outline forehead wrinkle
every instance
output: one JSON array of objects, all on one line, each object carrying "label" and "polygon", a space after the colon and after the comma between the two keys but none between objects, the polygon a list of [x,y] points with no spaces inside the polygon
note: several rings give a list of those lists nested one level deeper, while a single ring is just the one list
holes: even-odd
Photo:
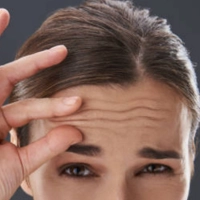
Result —
[{"label": "forehead wrinkle", "polygon": [[167,110],[162,110],[154,109],[146,107],[137,107],[127,110],[115,111],[108,109],[100,110],[102,109],[90,109],[82,110],[77,113],[73,114],[73,115],[62,118],[55,118],[51,120],[54,121],[67,121],[71,122],[74,121],[80,121],[84,122],[89,121],[104,121],[106,120],[112,122],[130,121],[132,120],[143,119],[150,120],[155,121],[153,120],[160,121],[165,120],[167,115]]},{"label": "forehead wrinkle", "polygon": [[[148,104],[149,100],[147,100],[145,105],[141,105],[141,100],[139,104],[139,100],[134,101],[127,104],[123,103],[117,103],[114,105],[121,105],[113,108],[113,104],[108,106],[107,101],[103,101],[104,105],[100,109],[98,105],[92,105],[88,102],[87,106],[85,106],[77,112],[69,116],[61,118],[55,118],[51,121],[58,122],[62,122],[66,124],[81,127],[90,127],[97,128],[105,127],[108,129],[112,128],[124,129],[128,127],[133,127],[133,126],[137,127],[138,125],[142,125],[146,128],[153,128],[160,126],[159,122],[165,121],[170,114],[170,110],[168,108],[164,108],[153,106]],[[102,100],[100,104],[102,105]],[[155,101],[152,102],[156,103]]]},{"label": "forehead wrinkle", "polygon": [[159,106],[160,102],[156,101],[140,99],[128,101],[129,102],[114,102],[89,99],[91,100],[86,100],[84,101],[84,105],[75,113],[69,116],[56,118],[52,119],[52,121],[72,121],[103,120],[108,120],[114,122],[123,121],[128,120],[126,121],[132,120],[143,118],[145,118],[151,120],[163,120],[165,119],[167,114],[170,114],[171,111],[170,108],[166,108],[165,106]]},{"label": "forehead wrinkle", "polygon": [[[127,111],[132,109],[137,108],[143,107],[154,110],[163,110],[167,109],[167,110],[171,108],[171,105],[167,105],[168,103],[169,102],[164,102],[163,99],[155,99],[147,97],[143,96],[145,97],[135,98],[130,98],[126,100],[120,101],[119,99],[111,100],[102,99],[92,98],[84,98],[83,106],[81,108],[77,113],[85,110],[96,108],[103,110],[111,110],[121,112]],[[105,109],[105,107],[108,108],[110,109]]]},{"label": "forehead wrinkle", "polygon": [[111,132],[120,133],[124,133],[125,130],[127,130],[130,132],[128,133],[135,132],[136,129],[140,128],[144,129],[148,129],[148,132],[150,129],[155,130],[157,129],[155,128],[160,128],[160,123],[159,125],[156,121],[152,121],[154,122],[148,120],[144,121],[144,119],[141,119],[141,121],[134,121],[130,120],[125,122],[126,123],[119,123],[120,121],[101,120],[77,120],[60,122],[61,124],[70,125],[75,127],[79,129],[85,128],[92,129],[95,131],[101,129],[102,131],[104,130],[110,133]]},{"label": "forehead wrinkle", "polygon": [[[179,107],[175,101],[170,102],[165,99],[159,95],[155,97],[154,95],[150,96],[145,94],[133,98],[133,96],[126,98],[121,99],[109,98],[105,95],[101,98],[99,99],[93,96],[86,96],[83,100],[83,106],[75,113],[69,116],[58,118],[51,119],[52,121],[74,126],[78,128],[93,128],[99,129],[103,127],[108,131],[115,131],[119,133],[125,130],[133,132],[137,128],[141,129],[142,128],[154,129],[159,128],[163,127],[165,122],[169,123],[174,120],[178,121],[177,116],[178,111],[179,113]],[[176,113],[175,115],[174,110]]]},{"label": "forehead wrinkle", "polygon": [[151,109],[149,110],[145,108],[136,108],[136,110],[134,109],[122,112],[97,110],[95,109],[84,111],[80,113],[61,119],[53,119],[50,121],[57,122],[62,122],[66,124],[67,125],[71,125],[84,128],[94,128],[98,129],[103,127],[107,129],[122,129],[120,128],[126,129],[132,127],[137,128],[138,126],[142,126],[145,128],[154,128],[160,126],[160,122],[161,123],[167,120],[165,115],[163,114],[165,113],[157,114],[158,110],[155,111],[155,112]]},{"label": "forehead wrinkle", "polygon": [[[167,101],[164,99],[158,96],[154,97],[148,96],[150,95],[146,96],[145,95],[144,93],[143,96],[138,96],[134,98],[132,97],[126,98],[122,100],[116,99],[112,99],[108,100],[107,98],[103,99],[98,99],[93,97],[91,98],[87,98],[83,99],[83,105],[75,114],[71,115],[67,118],[68,120],[76,118],[79,114],[81,120],[81,118],[88,119],[110,119],[114,121],[115,120],[128,120],[135,116],[135,114],[139,113],[138,117],[148,117],[153,119],[158,120],[161,118],[165,118],[166,114],[170,114],[171,111],[179,111],[179,105],[175,104],[171,104],[171,102]],[[182,105],[182,102],[177,103],[181,103]]]}]

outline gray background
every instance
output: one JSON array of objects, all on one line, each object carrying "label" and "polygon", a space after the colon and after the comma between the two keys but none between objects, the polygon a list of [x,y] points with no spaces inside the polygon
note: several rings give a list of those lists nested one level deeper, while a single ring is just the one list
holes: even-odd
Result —
[{"label": "gray background", "polygon": [[[44,19],[52,13],[56,9],[69,6],[77,5],[83,1],[79,0],[37,0],[33,1],[29,0],[0,0],[0,7],[3,7],[9,10],[11,14],[11,22],[8,28],[5,33],[0,39],[0,64],[4,64],[13,60],[16,52],[25,40],[37,29]],[[134,0],[135,4],[142,7],[146,7],[151,9],[152,14],[167,18],[169,22],[172,26],[172,30],[182,38],[190,52],[192,60],[196,63],[200,63],[200,58],[199,54],[200,48],[200,27],[199,22],[200,18],[200,14],[199,10],[200,6],[200,1],[198,0]],[[189,200],[199,200],[200,198],[200,177],[200,156],[198,156],[195,163],[196,165],[196,171],[195,176],[192,182],[190,196]],[[13,197],[12,200],[28,200],[33,199],[26,195],[19,189]],[[197,66],[196,71],[200,80],[200,70]]]}]

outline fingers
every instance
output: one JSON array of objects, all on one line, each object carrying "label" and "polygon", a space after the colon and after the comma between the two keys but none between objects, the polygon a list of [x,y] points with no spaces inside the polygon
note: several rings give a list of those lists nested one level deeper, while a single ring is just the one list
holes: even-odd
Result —
[{"label": "fingers", "polygon": [[7,133],[11,128],[23,126],[32,120],[36,119],[40,119],[57,117],[66,116],[71,114],[75,112],[81,105],[82,101],[80,97],[69,97],[65,98],[55,98],[33,99],[28,99],[11,104],[5,105],[7,106],[2,107],[2,116],[0,116],[1,127],[0,134],[0,139],[4,139],[6,137]]},{"label": "fingers", "polygon": [[11,91],[14,85],[20,81],[33,75],[39,71],[39,70],[55,65],[59,63],[65,58],[67,54],[67,50],[65,46],[61,45],[60,45],[48,50],[47,50],[31,55],[21,58],[20,59],[0,67],[0,83],[1,87],[0,91],[1,97],[0,103],[2,104],[5,100]]},{"label": "fingers", "polygon": [[9,12],[5,9],[0,9],[0,35],[2,35],[2,34],[8,25],[9,23],[10,17]]},{"label": "fingers", "polygon": [[28,175],[34,171],[44,163],[48,161],[48,160],[65,151],[72,145],[81,141],[82,140],[82,136],[80,132],[76,129],[72,127],[66,126],[61,126],[63,127],[58,127],[54,129],[48,134],[43,138],[33,143],[32,143],[25,147],[21,148],[18,149],[20,157],[24,172],[24,177],[28,176]]}]

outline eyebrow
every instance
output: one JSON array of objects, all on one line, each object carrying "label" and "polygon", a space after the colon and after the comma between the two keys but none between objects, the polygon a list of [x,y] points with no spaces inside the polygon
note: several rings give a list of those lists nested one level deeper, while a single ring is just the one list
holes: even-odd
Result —
[{"label": "eyebrow", "polygon": [[173,150],[169,150],[163,151],[165,150],[159,150],[148,147],[146,147],[142,149],[138,152],[139,157],[140,156],[141,157],[153,159],[182,159],[182,156],[177,152]]},{"label": "eyebrow", "polygon": [[65,151],[68,152],[84,155],[87,156],[99,156],[102,152],[102,151],[101,147],[93,145],[86,145],[80,144],[76,144],[71,146]]},{"label": "eyebrow", "polygon": [[[173,150],[169,150],[163,151],[165,150],[158,150],[153,148],[147,147],[143,147],[138,153],[139,156],[144,158],[155,159],[182,159],[182,156],[177,152]],[[99,156],[101,155],[103,151],[101,147],[94,145],[93,145],[76,144],[71,146],[65,151],[68,152],[74,153],[87,156]]]}]

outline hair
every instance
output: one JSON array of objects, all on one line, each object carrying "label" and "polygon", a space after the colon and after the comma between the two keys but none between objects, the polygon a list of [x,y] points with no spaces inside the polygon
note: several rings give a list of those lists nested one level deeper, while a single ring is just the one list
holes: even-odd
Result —
[{"label": "hair", "polygon": [[[155,80],[165,83],[177,91],[186,102],[191,114],[190,149],[194,150],[194,140],[199,120],[199,96],[194,68],[184,44],[178,36],[172,33],[170,26],[165,19],[160,18],[156,16],[150,16],[148,9],[141,9],[134,6],[132,2],[128,1],[112,0],[88,0],[76,7],[69,7],[58,10],[48,18],[34,34],[26,41],[17,54],[16,59],[63,43],[68,49],[68,57],[55,67],[52,67],[41,71],[37,74],[29,78],[22,81],[16,85],[11,95],[11,102],[17,101],[28,98],[40,98],[49,97],[61,90],[82,85],[118,85],[122,87],[136,83],[143,77],[149,77]],[[20,141],[20,146],[26,146],[29,142],[29,124],[17,129],[18,137]]]}]

